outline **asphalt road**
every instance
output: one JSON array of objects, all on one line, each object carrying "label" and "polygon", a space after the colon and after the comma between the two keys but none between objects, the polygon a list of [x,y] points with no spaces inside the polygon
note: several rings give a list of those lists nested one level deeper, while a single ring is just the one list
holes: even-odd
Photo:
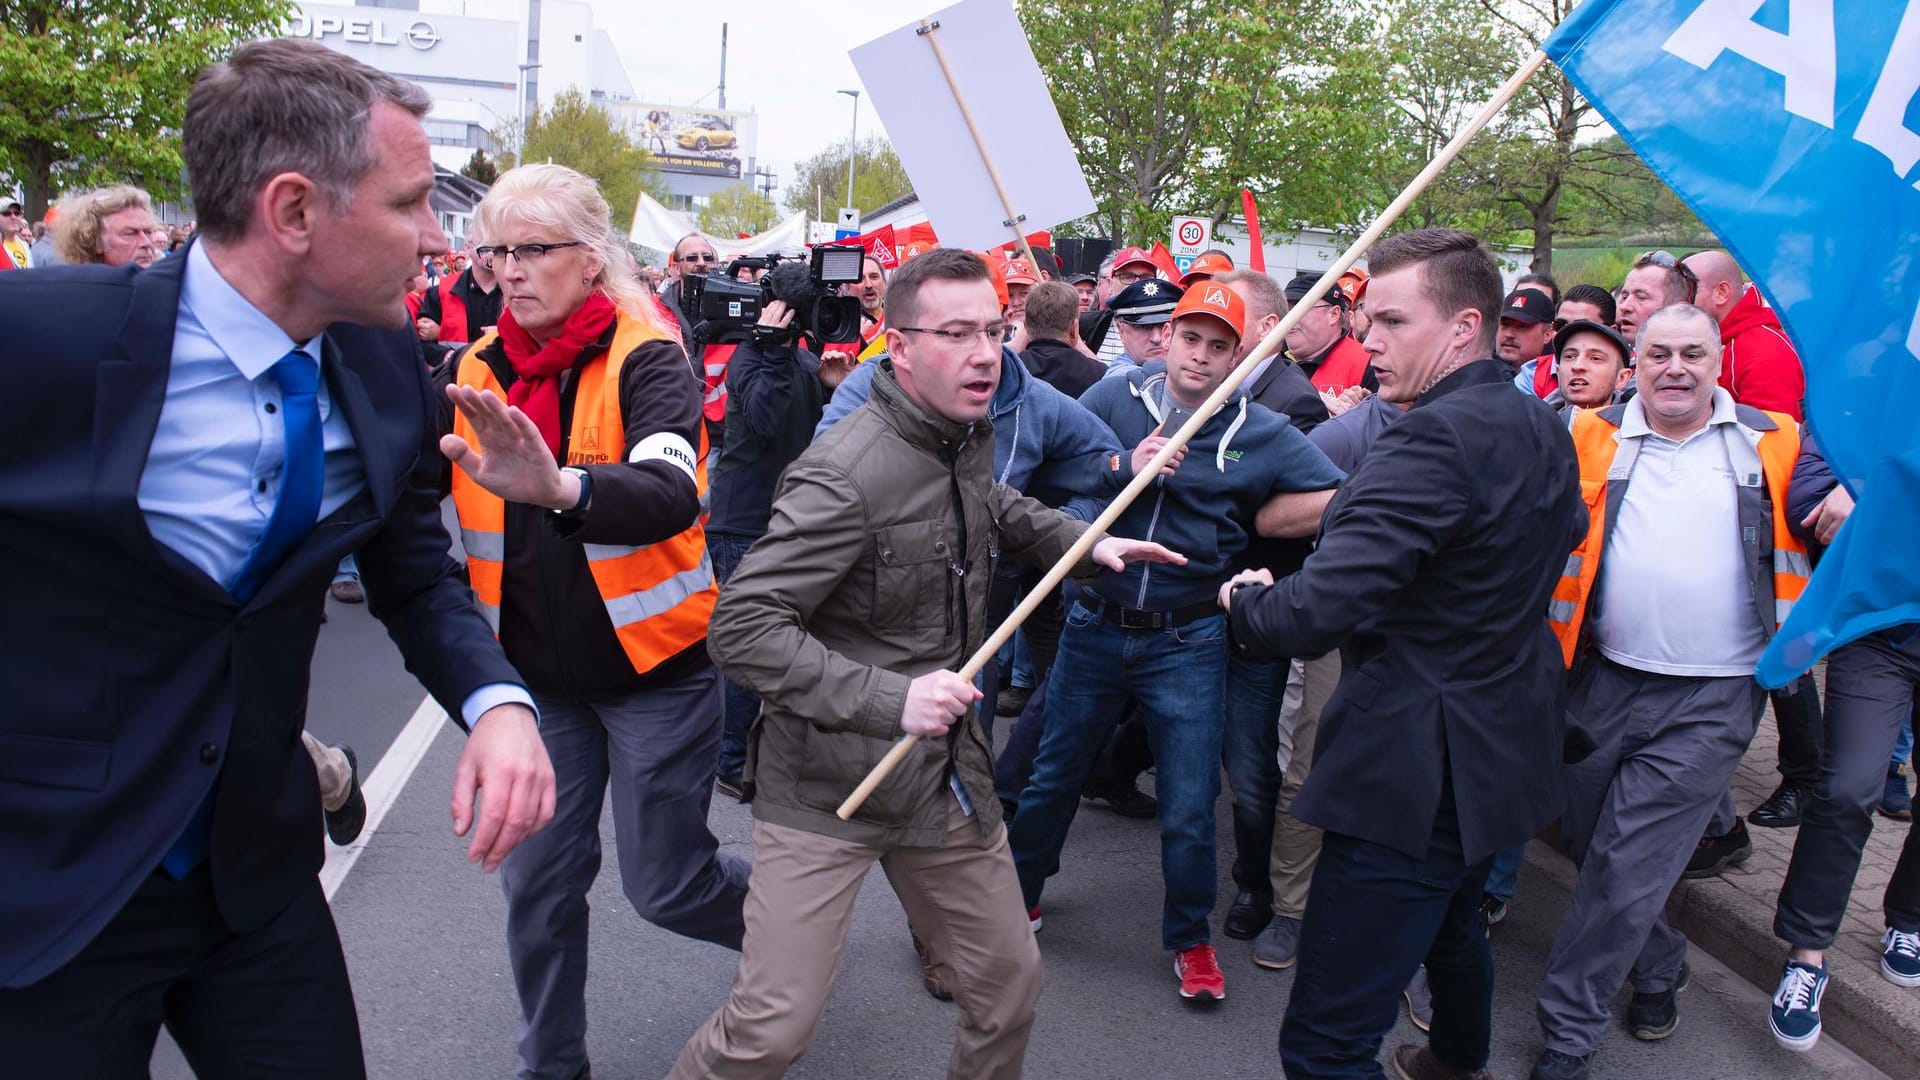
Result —
[{"label": "asphalt road", "polygon": [[[1229,1000],[1211,1008],[1192,1008],[1177,997],[1168,957],[1158,949],[1159,895],[1157,834],[1152,826],[1087,807],[1076,821],[1061,875],[1048,887],[1046,928],[1039,938],[1047,977],[1026,1075],[1049,1078],[1280,1076],[1275,1041],[1293,975],[1256,969],[1244,944],[1219,938]],[[446,806],[462,734],[443,726],[332,900],[356,990],[370,1076],[411,1080],[511,1077],[518,1013],[504,948],[504,905],[497,881],[464,862],[464,844],[450,834]],[[602,827],[609,858],[594,888],[589,1048],[597,1078],[655,1078],[664,1075],[687,1036],[724,1000],[734,971],[734,954],[673,936],[641,921],[622,897],[609,820]],[[936,1078],[943,1075],[957,1010],[923,994],[903,916],[882,875],[874,873],[861,893],[843,970],[813,1048],[788,1074],[796,1078]],[[1830,1038],[1809,1055],[1777,1049],[1765,1029],[1766,995],[1695,949],[1693,986],[1682,994],[1680,1031],[1663,1043],[1643,1045],[1616,1026],[1596,1061],[1596,1078],[1724,1078],[1881,1077]],[[363,608],[334,605],[317,655],[309,728],[323,737],[353,741],[368,772],[415,710],[423,693],[404,673],[393,646]],[[1502,1078],[1524,1078],[1540,1043],[1531,1000],[1566,896],[1542,875],[1523,871],[1518,902],[1493,937],[1498,977],[1492,1070]],[[710,823],[728,849],[751,855],[747,809],[717,796]],[[191,1075],[164,1039],[152,1073],[161,1080]],[[1421,1037],[1403,1018],[1385,1046]],[[1220,818],[1222,852],[1231,846],[1224,802]],[[1222,909],[1231,896],[1222,859]]]}]

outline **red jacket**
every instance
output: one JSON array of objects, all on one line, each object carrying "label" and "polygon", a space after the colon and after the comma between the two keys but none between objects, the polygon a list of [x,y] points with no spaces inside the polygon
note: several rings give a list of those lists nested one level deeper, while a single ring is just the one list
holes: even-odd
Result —
[{"label": "red jacket", "polygon": [[1757,289],[1750,285],[1722,322],[1723,357],[1719,385],[1727,389],[1737,403],[1765,410],[1785,413],[1802,421],[1805,380],[1800,357],[1773,310],[1762,303]]},{"label": "red jacket", "polygon": [[1348,334],[1340,338],[1309,373],[1310,380],[1317,389],[1332,393],[1339,393],[1350,387],[1364,384],[1370,371],[1370,356],[1356,339]]}]

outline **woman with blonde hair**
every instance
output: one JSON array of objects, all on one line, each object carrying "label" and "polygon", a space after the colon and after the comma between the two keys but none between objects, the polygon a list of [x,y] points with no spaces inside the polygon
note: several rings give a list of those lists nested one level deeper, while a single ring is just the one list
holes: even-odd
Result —
[{"label": "woman with blonde hair", "polygon": [[599,819],[610,783],[623,890],[642,917],[668,930],[735,949],[741,946],[748,865],[720,852],[706,821],[721,729],[720,683],[704,643],[717,591],[700,521],[707,488],[700,385],[674,331],[641,283],[594,180],[563,166],[535,163],[503,174],[476,211],[505,301],[496,331],[478,338],[454,359],[448,394],[457,410],[441,448],[454,463],[453,494],[475,595],[534,697],[558,783],[553,821],[524,842],[500,867],[508,906],[508,947],[524,1017],[519,1040],[520,1076],[588,1076],[584,1038],[588,892],[600,865]]},{"label": "woman with blonde hair", "polygon": [[136,265],[144,269],[149,266],[162,254],[153,234],[159,225],[148,193],[130,185],[117,185],[80,192],[61,201],[54,219],[54,244],[61,258],[70,264]]}]

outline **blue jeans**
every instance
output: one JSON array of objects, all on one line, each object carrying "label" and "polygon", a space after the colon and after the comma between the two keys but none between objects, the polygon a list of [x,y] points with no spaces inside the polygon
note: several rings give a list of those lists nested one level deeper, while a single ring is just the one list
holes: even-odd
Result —
[{"label": "blue jeans", "polygon": [[1901,729],[1894,746],[1890,764],[1894,765],[1905,764],[1912,758],[1915,739],[1913,725]]},{"label": "blue jeans", "polygon": [[[748,735],[761,703],[753,694],[722,676],[723,726],[716,772],[719,777],[737,778],[743,770]],[[723,587],[757,537],[734,533],[708,532],[705,536],[717,581]]]},{"label": "blue jeans", "polygon": [[1442,1064],[1466,1074],[1485,1067],[1490,1045],[1493,964],[1480,904],[1488,860],[1469,865],[1464,861],[1450,784],[1445,784],[1426,853],[1421,859],[1379,844],[1336,833],[1326,832],[1312,881],[1301,937],[1299,967],[1279,1036],[1280,1057],[1288,1080],[1337,1077],[1376,1078],[1384,1076],[1377,1059],[1383,1037],[1397,1022],[1401,992],[1424,961],[1434,1007],[1428,1045]]},{"label": "blue jeans", "polygon": [[1484,885],[1485,894],[1510,903],[1516,891],[1518,871],[1523,858],[1525,845],[1518,845],[1495,854],[1487,874]]},{"label": "blue jeans", "polygon": [[1232,803],[1235,850],[1232,873],[1237,889],[1263,896],[1271,896],[1270,862],[1282,775],[1278,767],[1278,725],[1290,664],[1288,660],[1252,661],[1233,655],[1228,665],[1223,760]]},{"label": "blue jeans", "polygon": [[1227,656],[1225,616],[1209,616],[1180,627],[1155,631],[1123,629],[1078,604],[1070,608],[1047,689],[1046,720],[1030,779],[1009,834],[1024,901],[1030,907],[1039,903],[1045,880],[1058,871],[1060,855],[1085,781],[1129,702],[1139,705],[1158,766],[1157,781],[1164,886],[1162,946],[1173,951],[1210,941],[1209,918],[1216,899],[1215,804],[1219,794]]}]

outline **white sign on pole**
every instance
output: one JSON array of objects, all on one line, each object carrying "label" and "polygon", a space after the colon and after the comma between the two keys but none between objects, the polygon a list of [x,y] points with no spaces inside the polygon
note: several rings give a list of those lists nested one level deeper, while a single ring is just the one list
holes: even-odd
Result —
[{"label": "white sign on pole", "polygon": [[[1095,203],[1023,31],[1008,0],[965,0],[928,17],[957,87],[1012,206],[1020,234],[1046,230],[1094,212]],[[950,85],[918,20],[851,51],[853,62],[943,246],[987,249],[1009,242],[1016,234]]]},{"label": "white sign on pole", "polygon": [[836,227],[834,222],[814,221],[809,224],[807,241],[809,245],[817,245],[830,243],[836,238]]},{"label": "white sign on pole", "polygon": [[839,211],[838,219],[835,225],[833,240],[838,241],[859,235],[861,216],[859,210],[854,207],[842,207]]},{"label": "white sign on pole", "polygon": [[1208,218],[1189,216],[1177,216],[1172,219],[1170,252],[1177,257],[1183,255],[1196,256],[1206,249],[1210,223]]}]

